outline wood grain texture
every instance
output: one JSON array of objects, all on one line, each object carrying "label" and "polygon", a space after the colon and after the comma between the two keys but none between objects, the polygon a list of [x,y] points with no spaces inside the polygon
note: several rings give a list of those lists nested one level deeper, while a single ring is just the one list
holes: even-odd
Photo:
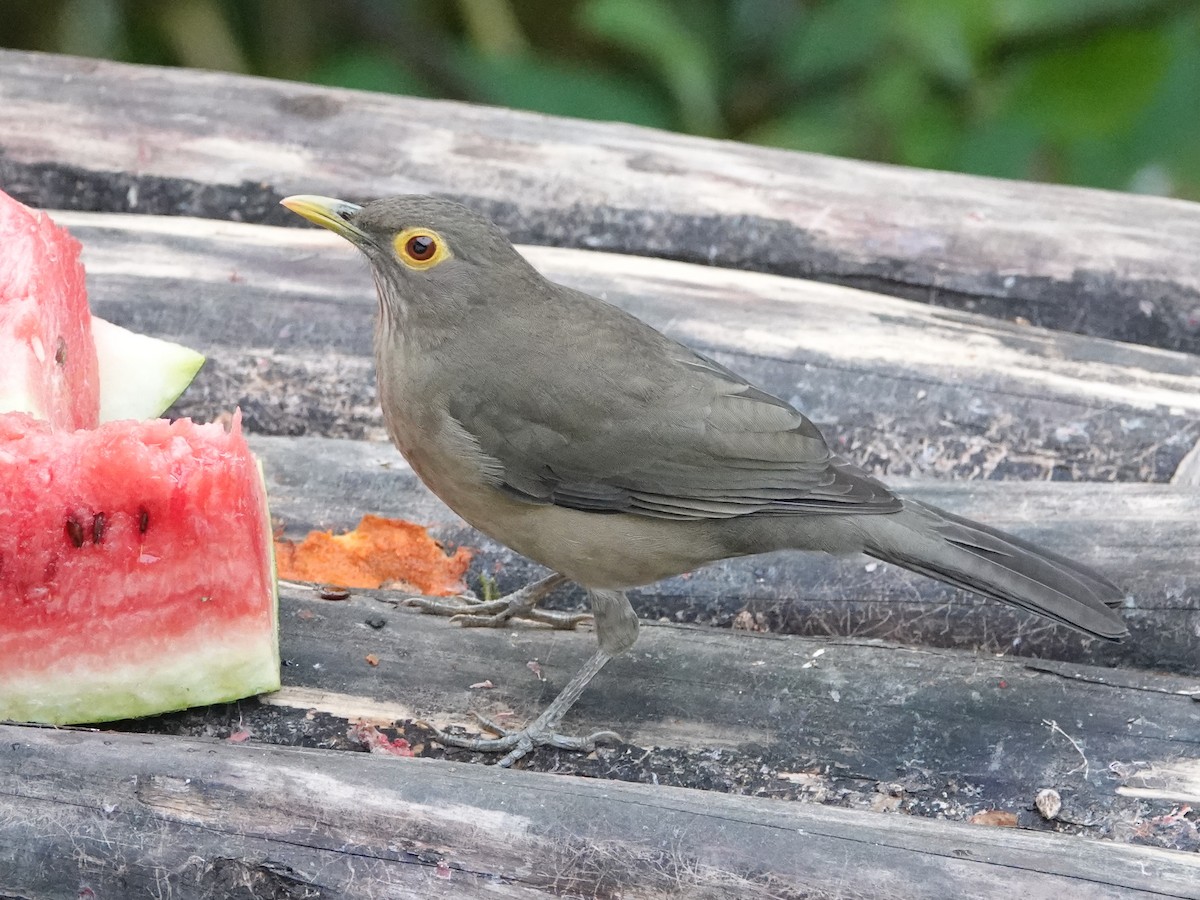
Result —
[{"label": "wood grain texture", "polygon": [[428,760],[140,734],[71,731],[0,725],[0,894],[22,898],[63,897],[88,889],[95,896],[322,898],[539,897],[566,896],[663,898],[892,897],[1200,897],[1200,862],[1195,855],[1045,832],[1038,833],[760,798],[722,795],[667,786],[607,782]]},{"label": "wood grain texture", "polygon": [[[525,248],[531,260],[552,278],[603,297],[728,365],[808,413],[843,454],[881,475],[924,474],[961,477],[1166,481],[1200,435],[1200,357],[1060,333],[815,282],[627,256],[548,248]],[[82,239],[93,306],[98,314],[137,330],[185,341],[210,355],[210,362],[176,411],[206,418],[239,403],[251,428],[268,433],[384,437],[374,393],[371,339],[376,302],[367,269],[353,248],[328,233],[179,218],[61,213],[56,217]]]},{"label": "wood grain texture", "polygon": [[289,193],[321,193],[361,200],[396,193],[440,193],[460,198],[495,217],[521,241],[634,253],[815,278],[1087,333],[1193,351],[1200,347],[1200,277],[1191,261],[1200,238],[1200,207],[1186,202],[915,170],[687,137],[623,125],[570,120],[505,110],[232,76],[4,51],[0,55],[0,184],[34,205],[285,221],[274,201]]},{"label": "wood grain texture", "polygon": [[[1194,679],[1060,662],[904,646],[880,641],[737,633],[649,623],[631,653],[609,664],[569,714],[563,727],[575,734],[615,728],[628,743],[590,756],[539,749],[524,766],[535,769],[789,799],[812,799],[844,806],[964,820],[989,808],[1012,812],[1024,827],[1137,841],[1137,825],[1190,800],[1191,783],[1181,778],[1161,780],[1152,799],[1115,789],[1145,790],[1153,772],[1183,771],[1200,757],[1200,716]],[[388,592],[362,592],[347,602],[321,601],[315,592],[290,586],[282,593],[281,632],[285,687],[263,703],[312,715],[315,709],[352,722],[361,717],[379,724],[417,720],[479,732],[472,710],[514,725],[535,716],[593,651],[592,635],[518,626],[505,630],[448,628],[443,621],[387,605]],[[243,704],[238,722],[261,740],[296,742],[299,738],[262,709]],[[1043,787],[1057,788],[1068,800],[1060,821],[1047,823],[1030,806]],[[438,753],[418,729],[413,745]],[[485,759],[462,751],[449,751],[451,759]],[[179,731],[194,720],[185,715],[173,721]]]},{"label": "wood grain texture", "polygon": [[[1005,529],[1100,569],[1131,593],[1123,615],[1133,636],[1121,644],[1093,640],[1014,609],[863,557],[836,558],[823,555],[785,552],[722,562],[630,593],[641,617],[821,636],[875,637],[931,646],[969,648],[1108,665],[1128,665],[1193,674],[1200,673],[1200,588],[1195,563],[1200,545],[1200,491],[1183,487],[1002,482],[964,483],[913,481],[899,483],[906,494]],[[426,523],[445,542],[478,548],[473,571],[497,578],[501,590],[515,589],[545,571],[467,527],[421,484],[391,445],[341,440],[252,436],[251,445],[264,461],[273,514],[289,537],[300,538],[311,529],[344,530],[354,526],[364,511]],[[574,608],[583,604],[577,589],[549,605]]]}]

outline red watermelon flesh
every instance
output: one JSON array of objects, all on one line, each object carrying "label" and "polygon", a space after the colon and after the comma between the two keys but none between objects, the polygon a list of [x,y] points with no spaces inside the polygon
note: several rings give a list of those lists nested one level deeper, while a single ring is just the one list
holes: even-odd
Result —
[{"label": "red watermelon flesh", "polygon": [[220,424],[198,425],[188,420],[108,423],[90,431],[59,432],[25,414],[0,414],[0,719],[62,723],[105,721],[236,699],[280,687],[272,540],[261,473],[235,419],[229,433]]},{"label": "red watermelon flesh", "polygon": [[78,242],[64,229],[55,225],[47,215],[27,207],[0,191],[0,402],[0,410],[19,410],[47,420],[58,429],[95,428],[99,411],[99,372]]}]

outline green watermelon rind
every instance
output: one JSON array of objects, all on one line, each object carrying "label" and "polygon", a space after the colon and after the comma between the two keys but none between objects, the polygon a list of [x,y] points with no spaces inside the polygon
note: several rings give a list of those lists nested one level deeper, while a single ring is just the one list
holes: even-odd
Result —
[{"label": "green watermelon rind", "polygon": [[173,404],[193,380],[206,360],[202,354],[179,344],[131,331],[94,315],[91,322],[99,369],[99,422],[127,419],[141,420],[158,417]]},{"label": "green watermelon rind", "polygon": [[103,677],[91,671],[84,673],[60,672],[23,682],[14,678],[6,684],[6,692],[12,692],[0,705],[0,719],[58,725],[99,723],[142,717],[237,700],[280,689],[279,665],[267,662],[273,656],[277,658],[277,641],[261,637],[228,645],[218,650],[212,645],[201,645],[192,651],[173,655],[167,664],[155,669],[143,664],[126,670],[117,667]]},{"label": "green watermelon rind", "polygon": [[280,672],[278,590],[274,549],[262,461],[255,458],[263,523],[261,531],[269,547],[266,573],[271,595],[271,627],[250,635],[219,633],[184,650],[177,650],[156,667],[143,662],[128,666],[117,665],[100,674],[91,665],[76,672],[65,661],[52,672],[31,673],[28,677],[8,677],[0,694],[0,720],[61,725],[106,722],[150,716],[200,706],[230,702],[278,690],[281,685]]}]

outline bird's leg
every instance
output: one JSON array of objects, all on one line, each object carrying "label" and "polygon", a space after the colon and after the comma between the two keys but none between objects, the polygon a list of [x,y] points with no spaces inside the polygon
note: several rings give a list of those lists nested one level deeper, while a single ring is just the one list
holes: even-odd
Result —
[{"label": "bird's leg", "polygon": [[451,617],[451,621],[467,627],[503,627],[511,618],[525,619],[558,629],[569,630],[592,618],[590,614],[553,611],[538,608],[537,604],[548,594],[568,579],[556,573],[492,601],[482,601],[466,596],[443,598],[413,597],[403,600],[404,605],[417,608],[426,613]]},{"label": "bird's leg", "polygon": [[519,731],[509,731],[482,716],[476,716],[486,729],[500,736],[495,738],[464,738],[435,730],[435,738],[442,744],[480,752],[507,752],[497,765],[507,767],[527,754],[536,746],[551,746],[561,749],[589,752],[600,742],[617,742],[621,737],[612,731],[599,731],[585,737],[570,737],[554,731],[563,717],[579,698],[589,683],[611,659],[627,651],[636,641],[639,626],[636,615],[624,594],[616,591],[592,591],[591,597],[599,648],[567,685],[534,721]]}]

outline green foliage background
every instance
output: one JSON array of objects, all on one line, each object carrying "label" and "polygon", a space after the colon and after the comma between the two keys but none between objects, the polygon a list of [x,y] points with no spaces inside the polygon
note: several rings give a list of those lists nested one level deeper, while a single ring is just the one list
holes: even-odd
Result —
[{"label": "green foliage background", "polygon": [[212,68],[381,91],[465,100],[588,118],[619,120],[699,134],[852,157],[1030,180],[1052,181],[1200,199],[1200,0],[444,0],[3,0],[0,45],[158,64]]}]

